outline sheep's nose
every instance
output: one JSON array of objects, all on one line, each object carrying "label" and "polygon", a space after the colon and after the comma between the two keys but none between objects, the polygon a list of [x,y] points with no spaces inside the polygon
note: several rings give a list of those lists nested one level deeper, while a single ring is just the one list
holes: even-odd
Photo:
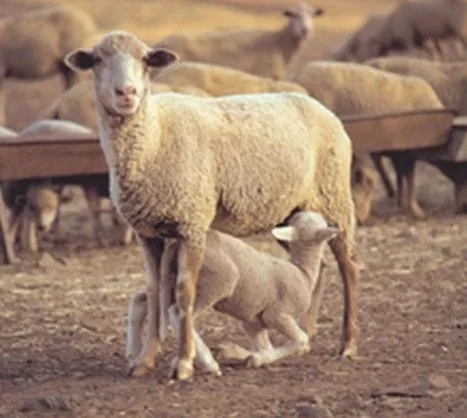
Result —
[{"label": "sheep's nose", "polygon": [[119,96],[125,96],[136,95],[137,91],[136,87],[132,85],[124,85],[124,86],[117,88],[115,88],[115,93]]}]

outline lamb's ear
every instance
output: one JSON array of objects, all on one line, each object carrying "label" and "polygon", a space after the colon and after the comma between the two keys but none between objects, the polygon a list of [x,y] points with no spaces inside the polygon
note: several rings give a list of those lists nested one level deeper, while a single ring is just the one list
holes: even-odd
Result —
[{"label": "lamb's ear", "polygon": [[290,242],[296,239],[297,237],[296,228],[292,226],[281,226],[283,227],[278,227],[274,228],[271,232],[274,237],[278,240],[281,241]]},{"label": "lamb's ear", "polygon": [[321,242],[325,242],[330,240],[334,238],[339,234],[339,230],[337,228],[329,227],[325,227],[320,229],[316,232],[315,238],[316,236],[317,241]]},{"label": "lamb's ear", "polygon": [[150,49],[147,54],[145,58],[146,63],[150,67],[164,67],[169,65],[173,62],[179,59],[177,54],[169,50],[161,48],[156,49]]},{"label": "lamb's ear", "polygon": [[92,49],[79,49],[71,52],[66,55],[63,60],[64,64],[74,71],[85,71],[91,69],[98,60],[93,54]]}]

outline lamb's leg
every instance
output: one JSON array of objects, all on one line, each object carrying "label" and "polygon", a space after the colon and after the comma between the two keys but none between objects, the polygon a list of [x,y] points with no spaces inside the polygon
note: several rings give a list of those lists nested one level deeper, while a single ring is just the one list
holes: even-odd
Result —
[{"label": "lamb's leg", "polygon": [[[206,372],[213,374],[217,376],[221,376],[220,366],[214,358],[210,350],[199,335],[196,330],[193,330],[193,334],[196,352],[196,358]],[[169,319],[172,326],[174,330],[176,335],[179,336],[180,332],[180,318],[177,312],[177,308],[175,304],[174,304],[169,307],[168,312]]]},{"label": "lamb's leg", "polygon": [[304,354],[310,350],[309,340],[308,336],[298,325],[292,316],[285,314],[278,314],[276,309],[265,311],[262,315],[262,319],[268,328],[273,328],[277,330],[293,342],[280,347],[273,347],[253,353],[247,360],[247,366],[256,368],[266,364],[269,364],[288,356],[295,354]]},{"label": "lamb's leg", "polygon": [[176,370],[176,377],[180,380],[187,380],[193,376],[193,361],[196,354],[193,333],[194,329],[193,318],[194,305],[196,293],[196,287],[199,273],[204,259],[205,245],[205,235],[195,240],[184,239],[179,241],[178,266],[178,273],[175,293],[177,309],[180,314],[179,351],[179,358]]},{"label": "lamb's leg", "polygon": [[129,372],[131,376],[141,376],[147,373],[150,369],[154,368],[157,355],[162,351],[162,345],[159,338],[160,326],[160,315],[158,307],[158,303],[160,282],[160,262],[162,255],[164,244],[163,239],[157,238],[147,238],[138,236],[140,242],[143,250],[147,280],[147,295],[148,323],[146,335],[142,350],[136,360],[130,364],[130,370]]},{"label": "lamb's leg", "polygon": [[[273,347],[270,341],[268,331],[263,325],[259,325],[247,323],[243,323],[243,327],[253,346],[253,350],[258,351],[265,351],[273,349]],[[219,354],[219,358],[225,360],[246,361],[254,352],[254,351],[248,350],[237,344],[229,342],[220,346]]]},{"label": "lamb's leg", "polygon": [[380,154],[378,153],[372,153],[371,156],[373,163],[379,174],[385,188],[387,196],[392,199],[395,195],[394,189],[392,185],[391,181],[383,164],[382,158],[384,157]]},{"label": "lamb's leg", "polygon": [[170,306],[175,303],[173,292],[176,280],[175,274],[178,272],[173,270],[173,265],[178,263],[177,262],[178,242],[174,240],[166,240],[164,244],[164,249],[161,261],[161,285],[159,293],[159,304],[160,320],[159,337],[161,341],[165,340],[167,335],[169,319],[168,316]]},{"label": "lamb's leg", "polygon": [[133,364],[141,351],[142,347],[142,334],[144,321],[147,315],[147,295],[145,291],[139,291],[133,296],[128,309],[128,325],[127,334],[126,357],[129,364]]},{"label": "lamb's leg", "polygon": [[415,182],[415,163],[410,169],[406,175],[407,186],[408,192],[409,204],[411,211],[413,217],[417,219],[422,219],[425,217],[425,213],[419,204],[416,197]]},{"label": "lamb's leg", "polygon": [[344,304],[343,327],[342,344],[340,352],[343,357],[352,357],[356,356],[357,350],[357,340],[358,336],[357,315],[358,311],[357,302],[358,266],[355,260],[356,256],[349,240],[349,231],[342,232],[335,238],[329,242],[329,244],[338,264],[339,270],[342,278],[344,290]]},{"label": "lamb's leg", "polygon": [[101,209],[101,200],[95,187],[87,186],[89,187],[84,187],[85,198],[86,198],[91,214],[94,228],[95,235],[98,241],[102,247],[106,247],[109,245],[108,241],[102,222],[100,215]]},{"label": "lamb's leg", "polygon": [[325,288],[327,284],[327,277],[324,273],[327,265],[326,261],[322,260],[320,267],[320,270],[316,284],[314,291],[313,289],[311,304],[310,309],[307,311],[305,328],[310,340],[316,335],[317,331],[317,326],[316,326],[320,308]]}]

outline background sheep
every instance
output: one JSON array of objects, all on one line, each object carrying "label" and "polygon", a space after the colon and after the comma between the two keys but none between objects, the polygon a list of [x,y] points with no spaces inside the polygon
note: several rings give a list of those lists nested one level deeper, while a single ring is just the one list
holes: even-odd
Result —
[{"label": "background sheep", "polygon": [[437,41],[444,38],[453,36],[467,46],[467,24],[466,20],[467,4],[462,0],[405,0],[398,4],[395,8],[386,18],[379,31],[377,38],[379,50],[377,55],[383,55],[392,50],[405,50],[422,46],[427,39],[433,40],[436,47],[439,48]]},{"label": "background sheep", "polygon": [[[68,52],[81,46],[84,40],[92,34],[96,29],[94,21],[90,15],[75,7],[65,5],[39,9],[6,19],[1,23],[0,32],[0,89],[2,89],[4,78],[9,77],[24,79],[37,79],[47,77],[59,73],[63,75],[66,87],[70,87],[76,80],[76,75],[63,65],[62,58]],[[2,105],[1,118],[6,116]],[[0,101],[4,104],[3,93]]]},{"label": "background sheep", "polygon": [[295,53],[313,31],[313,17],[323,15],[323,9],[316,7],[312,7],[305,3],[300,3],[283,11],[289,21],[286,26],[278,30],[261,30],[257,29],[245,30],[234,30],[202,33],[191,36],[172,35],[156,43],[153,47],[166,48],[177,53],[181,60],[198,61],[227,66],[265,77],[278,78],[282,77],[288,64]]},{"label": "background sheep", "polygon": [[[248,365],[256,367],[271,363],[292,354],[302,354],[310,350],[309,337],[298,325],[299,318],[310,309],[311,298],[320,274],[325,243],[337,235],[338,229],[328,227],[323,217],[315,212],[299,212],[290,218],[289,225],[273,229],[272,234],[276,239],[288,242],[290,246],[290,262],[254,249],[239,239],[213,230],[208,231],[205,257],[200,272],[196,290],[195,316],[211,307],[242,321],[245,330],[252,341],[254,351],[250,351],[238,346],[226,346],[221,357],[239,360],[246,360]],[[147,311],[147,293],[137,293],[133,298],[129,308],[128,323],[127,358],[130,362],[138,357],[141,347],[141,339],[143,322]],[[168,309],[173,328],[178,330],[180,321],[173,294],[177,271],[171,271],[171,266],[177,255],[176,244],[165,249],[162,261],[162,287],[168,291],[167,301],[174,304],[160,307],[164,313]],[[220,367],[203,341],[195,332],[195,338],[197,357],[209,372],[220,375]],[[268,337],[268,329],[276,329],[291,341],[286,345],[274,348]]]},{"label": "background sheep", "polygon": [[297,84],[289,82],[276,80],[269,78],[257,76],[238,70],[216,65],[184,61],[173,64],[163,69],[153,76],[153,80],[169,84],[173,86],[194,86],[208,93],[213,96],[219,96],[233,94],[276,92],[297,92],[307,94],[306,90]]},{"label": "background sheep", "polygon": [[[340,116],[378,113],[419,109],[441,108],[442,104],[428,83],[417,77],[401,76],[374,69],[364,65],[353,63],[328,62],[327,61],[307,63],[291,80],[305,87],[310,95],[318,100]],[[413,217],[423,217],[424,213],[417,201],[415,195],[414,174],[416,158],[415,154],[410,151],[390,151],[379,153],[373,153],[372,157],[380,173],[384,174],[381,158],[384,154],[390,158],[395,169],[397,177],[397,204],[402,205],[403,196],[402,181],[406,181],[408,190],[409,204]],[[367,209],[367,205],[359,206],[365,201],[360,194],[357,204],[358,219],[363,219]],[[382,179],[386,187],[391,191],[391,182],[383,177]],[[370,193],[367,199],[371,199]]]},{"label": "background sheep", "polygon": [[126,32],[112,32],[91,50],[78,50],[68,55],[66,61],[70,68],[78,70],[93,70],[98,106],[101,145],[109,165],[112,199],[121,213],[138,233],[144,251],[148,273],[149,329],[144,350],[136,362],[137,367],[152,368],[159,349],[159,317],[154,297],[159,285],[159,266],[165,237],[178,238],[180,246],[178,261],[177,305],[186,316],[181,325],[179,362],[176,370],[179,380],[191,377],[194,354],[192,310],[198,273],[203,259],[207,229],[211,227],[238,235],[245,235],[267,230],[283,221],[296,210],[315,210],[320,212],[330,224],[338,227],[340,234],[330,242],[344,280],[345,298],[342,355],[351,357],[356,351],[356,290],[357,272],[354,236],[355,218],[350,186],[351,143],[339,119],[325,107],[306,95],[293,93],[225,96],[205,99],[179,94],[149,95],[150,83],[146,67],[164,67],[177,58],[168,50],[150,48],[133,35]]}]

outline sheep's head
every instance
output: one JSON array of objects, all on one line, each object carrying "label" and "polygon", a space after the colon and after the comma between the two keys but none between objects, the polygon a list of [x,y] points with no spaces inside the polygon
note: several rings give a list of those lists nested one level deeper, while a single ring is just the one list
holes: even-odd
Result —
[{"label": "sheep's head", "polygon": [[289,24],[295,37],[300,40],[305,39],[313,30],[313,18],[324,14],[324,10],[319,7],[311,6],[305,3],[300,3],[292,7],[284,10],[283,14],[291,20]]},{"label": "sheep's head", "polygon": [[339,231],[335,228],[329,227],[325,219],[319,213],[310,211],[304,212],[298,212],[291,217],[287,226],[276,227],[272,231],[273,236],[278,240],[288,242],[291,244],[291,251],[294,245],[306,246],[324,243],[337,236]]},{"label": "sheep's head", "polygon": [[39,230],[45,232],[49,232],[58,213],[59,203],[59,198],[56,192],[44,186],[31,186],[28,190],[26,196],[27,204],[27,208],[31,213],[37,224]]},{"label": "sheep's head", "polygon": [[94,77],[96,93],[98,100],[108,112],[121,116],[128,116],[133,114],[138,110],[141,100],[150,90],[149,72],[150,68],[156,68],[165,67],[177,59],[176,54],[164,49],[155,49],[151,48],[134,35],[123,31],[115,31],[109,33],[91,49],[79,49],[68,54],[64,60],[65,64],[74,71],[83,71],[92,69]]},{"label": "sheep's head", "polygon": [[351,172],[351,178],[352,192],[355,208],[356,217],[359,224],[363,224],[368,218],[370,214],[372,205],[372,198],[376,183],[376,175],[374,170],[370,163],[365,159],[361,159],[357,157],[354,157]]}]

